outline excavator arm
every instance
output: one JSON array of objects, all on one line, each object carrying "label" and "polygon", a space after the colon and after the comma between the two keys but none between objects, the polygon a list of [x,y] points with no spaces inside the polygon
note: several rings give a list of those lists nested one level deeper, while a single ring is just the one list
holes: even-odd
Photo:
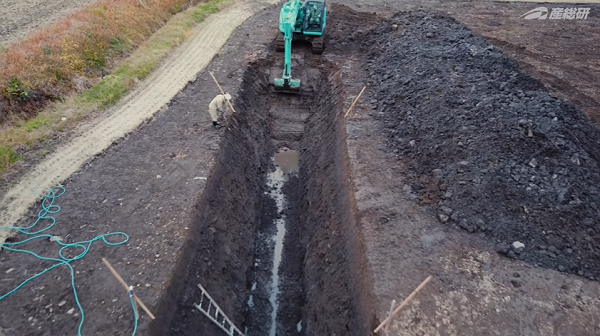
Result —
[{"label": "excavator arm", "polygon": [[285,50],[283,74],[281,78],[276,78],[274,82],[275,90],[281,92],[298,93],[300,90],[300,80],[293,79],[291,76],[291,53],[294,27],[296,23],[299,12],[302,6],[302,2],[299,0],[292,0],[285,4],[281,11],[280,20],[280,29],[284,34],[284,46]]}]

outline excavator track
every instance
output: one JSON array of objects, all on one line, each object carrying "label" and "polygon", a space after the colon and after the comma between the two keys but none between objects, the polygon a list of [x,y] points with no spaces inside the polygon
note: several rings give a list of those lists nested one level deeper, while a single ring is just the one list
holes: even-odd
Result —
[{"label": "excavator track", "polygon": [[318,37],[315,37],[312,41],[312,53],[315,54],[319,54],[319,55],[323,53],[325,45],[324,44],[324,37],[322,36]]},{"label": "excavator track", "polygon": [[278,33],[276,38],[275,41],[276,51],[279,52],[284,52],[285,50],[285,38],[282,33]]}]

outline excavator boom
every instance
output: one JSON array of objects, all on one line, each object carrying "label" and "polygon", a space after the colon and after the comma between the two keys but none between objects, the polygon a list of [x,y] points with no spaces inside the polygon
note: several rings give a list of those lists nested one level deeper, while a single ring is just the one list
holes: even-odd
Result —
[{"label": "excavator boom", "polygon": [[274,84],[275,90],[279,92],[299,93],[301,84],[300,80],[293,79],[291,76],[291,52],[293,36],[293,30],[303,3],[299,0],[292,0],[285,4],[281,10],[280,19],[280,30],[283,30],[284,36],[284,46],[285,50],[283,74],[281,78],[276,78]]}]

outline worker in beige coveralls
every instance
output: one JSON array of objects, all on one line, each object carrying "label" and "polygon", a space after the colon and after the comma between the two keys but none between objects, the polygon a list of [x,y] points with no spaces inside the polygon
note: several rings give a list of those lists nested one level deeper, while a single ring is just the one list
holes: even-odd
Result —
[{"label": "worker in beige coveralls", "polygon": [[214,128],[219,128],[222,126],[218,123],[219,117],[223,115],[223,107],[226,101],[231,101],[231,95],[227,91],[224,95],[220,94],[215,97],[209,104],[209,113],[211,117],[213,124]]}]

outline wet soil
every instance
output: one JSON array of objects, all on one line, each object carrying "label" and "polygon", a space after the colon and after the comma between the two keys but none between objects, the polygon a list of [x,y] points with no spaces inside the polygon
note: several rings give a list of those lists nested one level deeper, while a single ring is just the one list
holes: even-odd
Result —
[{"label": "wet soil", "polygon": [[257,80],[258,71],[248,70],[244,75],[235,113],[228,121],[227,130],[220,144],[219,154],[200,201],[197,207],[190,234],[187,240],[172,281],[163,300],[159,305],[159,320],[152,324],[151,335],[188,335],[193,332],[204,334],[217,334],[219,329],[192,307],[194,303],[199,303],[199,291],[197,285],[201,284],[217,302],[219,306],[234,323],[240,323],[243,318],[251,283],[247,277],[254,262],[255,234],[257,223],[273,214],[272,202],[264,200],[266,171],[271,168],[269,160],[274,151],[270,142],[265,111],[269,100],[260,95],[265,91],[266,82]]},{"label": "wet soil", "polygon": [[[239,188],[252,190],[251,194],[238,196],[253,200],[260,209],[257,219],[243,223],[248,230],[255,229],[256,233],[252,238],[246,234],[245,249],[254,247],[254,254],[237,249],[230,254],[251,257],[246,267],[247,281],[236,291],[224,292],[225,285],[216,280],[225,278],[234,284],[240,284],[242,278],[234,279],[231,274],[238,274],[242,271],[231,267],[216,275],[213,283],[206,269],[213,267],[196,252],[186,253],[183,261],[192,272],[182,276],[186,281],[182,297],[175,310],[166,306],[166,311],[176,311],[169,333],[186,335],[193,331],[211,332],[215,328],[205,319],[199,319],[197,313],[188,312],[193,302],[199,300],[199,293],[193,286],[200,279],[210,284],[204,285],[216,299],[229,295],[220,306],[226,311],[233,311],[232,316],[249,335],[290,334],[312,335],[317,334],[340,335],[349,333],[368,334],[374,322],[363,242],[360,233],[354,224],[348,166],[340,104],[343,98],[338,75],[327,78],[336,68],[308,52],[308,46],[299,44],[295,50],[295,73],[303,81],[302,95],[284,95],[276,93],[267,85],[279,74],[282,67],[280,54],[273,53],[247,70],[240,98],[249,105],[240,108],[234,118],[248,118],[236,124],[252,130],[254,123],[262,126],[254,141],[261,144],[270,139],[271,148],[266,144],[244,149],[236,157],[238,161],[245,161],[249,156],[240,154],[246,152],[263,154],[262,166],[270,172],[275,170],[273,163],[265,158],[274,157],[279,149],[299,150],[299,166],[297,172],[289,172],[282,190],[284,199],[281,211],[264,187],[267,172],[250,174],[264,180],[246,179],[242,188],[238,183],[230,190],[223,186],[207,198],[227,199]],[[286,230],[283,239],[282,261],[277,271],[279,283],[273,284],[274,251],[276,243],[273,238],[281,227],[277,227],[277,220],[284,220]],[[232,207],[226,203],[213,202],[215,215],[248,211],[248,207]],[[194,246],[214,246],[212,241],[202,241],[207,234],[198,233],[197,237],[189,241]],[[273,312],[271,297],[274,285],[278,286],[277,311]],[[236,126],[227,131],[236,134],[241,131]],[[224,138],[223,146],[238,146],[237,142],[226,143]],[[206,227],[204,218],[197,223],[198,227]],[[246,312],[245,321],[237,312]],[[274,312],[276,317],[275,325],[271,324]],[[236,292],[238,301],[231,303]],[[162,329],[155,334],[166,333]],[[239,171],[235,176],[243,176]],[[164,322],[155,325],[163,326]]]}]

